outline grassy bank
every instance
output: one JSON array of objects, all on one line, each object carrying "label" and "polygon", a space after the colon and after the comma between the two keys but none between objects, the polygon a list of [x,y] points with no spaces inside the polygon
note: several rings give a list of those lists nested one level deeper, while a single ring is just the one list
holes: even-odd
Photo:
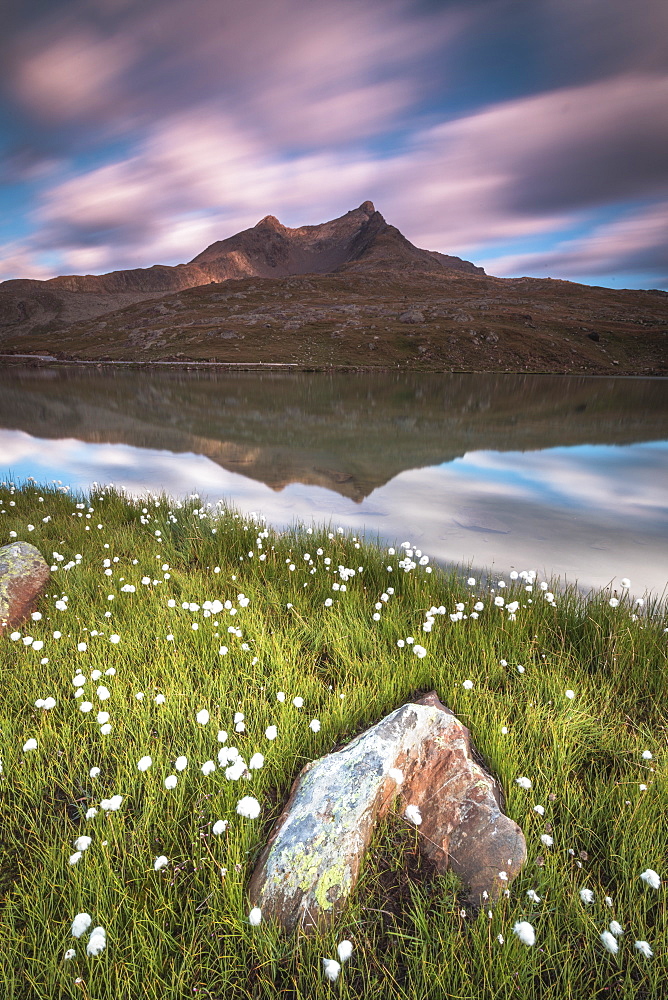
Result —
[{"label": "grassy bank", "polygon": [[[624,592],[581,596],[574,590],[553,594],[527,574],[483,590],[465,571],[448,575],[430,567],[415,550],[377,548],[331,529],[276,534],[230,510],[203,508],[199,497],[180,503],[161,498],[132,502],[112,490],[75,498],[53,487],[0,485],[0,545],[17,537],[35,544],[56,568],[38,610],[39,617],[0,637],[0,848],[0,938],[3,950],[0,991],[3,1000],[81,996],[93,1000],[205,998],[527,998],[664,997],[668,950],[666,887],[668,860],[666,608],[655,599],[636,606]],[[299,770],[392,710],[417,691],[434,689],[472,731],[473,741],[506,790],[506,810],[526,832],[527,866],[493,911],[465,910],[456,878],[426,872],[417,850],[419,833],[396,812],[379,830],[351,903],[333,928],[315,939],[285,938],[266,922],[251,927],[246,888],[253,864]],[[259,752],[265,763],[235,781],[219,764],[219,752],[233,744],[247,763]],[[322,963],[345,937],[355,948],[335,984],[325,980]],[[600,937],[613,919],[621,925],[617,955],[607,950]],[[257,798],[261,815],[250,820],[235,811],[243,795]],[[94,926],[105,927],[106,945],[97,956],[86,953]],[[532,923],[537,941],[526,946],[512,930],[518,920]],[[90,930],[72,938],[71,922],[81,911],[92,917]],[[663,882],[657,890],[639,877],[651,868]]]}]

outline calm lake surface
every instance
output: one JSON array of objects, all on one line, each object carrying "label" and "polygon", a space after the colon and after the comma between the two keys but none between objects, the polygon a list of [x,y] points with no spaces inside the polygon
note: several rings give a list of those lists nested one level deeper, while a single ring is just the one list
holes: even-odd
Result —
[{"label": "calm lake surface", "polygon": [[409,541],[436,560],[499,573],[530,568],[593,587],[631,577],[633,593],[662,592],[668,583],[668,380],[523,375],[255,373],[158,370],[100,370],[74,367],[0,368],[0,479],[62,481],[79,490],[110,481],[134,494],[165,491],[179,498],[195,492],[210,502],[226,497],[244,512],[256,511],[279,529],[294,522],[329,523],[390,544]]}]

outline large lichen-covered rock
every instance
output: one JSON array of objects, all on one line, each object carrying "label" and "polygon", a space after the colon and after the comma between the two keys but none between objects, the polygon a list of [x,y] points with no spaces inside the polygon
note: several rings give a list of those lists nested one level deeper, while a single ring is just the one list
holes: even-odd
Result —
[{"label": "large lichen-covered rock", "polygon": [[6,628],[17,625],[33,610],[36,601],[48,581],[51,569],[37,548],[26,542],[18,541],[0,548],[0,636]]},{"label": "large lichen-covered rock", "polygon": [[274,919],[287,931],[300,927],[307,932],[331,919],[341,909],[356,883],[362,859],[378,820],[384,816],[397,798],[402,813],[410,805],[418,808],[422,821],[416,826],[421,850],[436,864],[437,869],[454,871],[467,885],[471,902],[496,898],[517,874],[526,859],[526,845],[521,829],[501,811],[501,792],[495,780],[473,759],[469,732],[433,692],[413,703],[406,703],[337,752],[305,766],[295,781],[288,801],[258,861],[248,888],[253,905],[261,908],[265,919]]}]

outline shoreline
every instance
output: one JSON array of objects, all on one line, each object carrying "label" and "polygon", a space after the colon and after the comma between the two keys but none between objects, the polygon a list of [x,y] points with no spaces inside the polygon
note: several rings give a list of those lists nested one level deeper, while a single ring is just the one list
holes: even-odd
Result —
[{"label": "shoreline", "polygon": [[152,360],[130,359],[99,360],[78,358],[61,358],[48,355],[27,354],[0,354],[0,366],[13,367],[13,361],[18,366],[31,367],[66,366],[77,365],[101,368],[129,367],[146,368],[164,367],[178,370],[269,371],[279,371],[286,370],[299,373],[370,373],[397,374],[401,373],[422,374],[468,374],[475,375],[490,374],[559,376],[597,378],[668,379],[668,371],[653,371],[642,373],[617,370],[602,372],[540,369],[536,370],[505,368],[489,369],[452,367],[448,368],[384,366],[380,365],[305,365],[299,362],[230,362],[195,360]]}]

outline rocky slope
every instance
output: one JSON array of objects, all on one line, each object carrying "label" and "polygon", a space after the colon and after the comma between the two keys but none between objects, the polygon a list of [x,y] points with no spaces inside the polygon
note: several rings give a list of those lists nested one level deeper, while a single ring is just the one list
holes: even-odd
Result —
[{"label": "rocky slope", "polygon": [[664,374],[668,355],[668,294],[660,291],[620,291],[546,279],[498,279],[467,261],[415,247],[369,203],[365,203],[331,222],[291,230],[269,215],[254,227],[210,246],[187,264],[116,272],[97,276],[64,276],[44,282],[13,281],[0,284],[0,353],[44,352],[91,360],[212,361],[237,364],[288,363],[304,367],[404,367],[430,370],[527,371]]}]

